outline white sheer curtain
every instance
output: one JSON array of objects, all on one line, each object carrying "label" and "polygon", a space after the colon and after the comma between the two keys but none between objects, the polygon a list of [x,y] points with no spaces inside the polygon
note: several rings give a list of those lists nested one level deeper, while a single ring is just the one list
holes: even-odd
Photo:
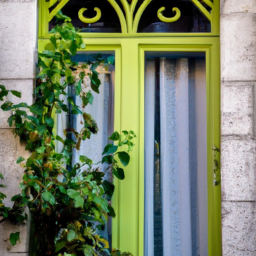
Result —
[{"label": "white sheer curtain", "polygon": [[[207,172],[206,131],[206,90],[205,63],[204,59],[186,58],[154,58],[146,61],[145,82],[145,256],[208,256],[207,238]],[[153,156],[156,152],[156,145],[160,145],[159,159]],[[155,164],[159,160],[160,168]],[[159,201],[161,206],[159,211],[158,207]],[[161,187],[157,196],[158,187]]]},{"label": "white sheer curtain", "polygon": [[[111,71],[106,71],[99,68],[97,71],[100,73],[99,78],[101,82],[100,89],[100,93],[98,94],[91,90],[93,97],[93,105],[88,104],[85,108],[81,108],[82,112],[89,113],[97,123],[99,131],[96,135],[92,134],[90,140],[86,140],[81,142],[80,150],[74,150],[73,155],[73,164],[79,162],[79,156],[84,155],[88,157],[94,161],[92,162],[97,162],[101,160],[104,147],[108,144],[108,138],[111,134],[113,132],[114,108],[113,102],[114,98],[114,74],[115,72],[113,66]],[[83,127],[84,122],[82,114],[74,115],[69,116],[69,113],[63,112],[61,114],[57,114],[57,134],[65,140],[64,130],[71,125],[79,132]],[[70,87],[68,93],[68,86],[67,88],[68,96],[73,98],[73,99],[77,105],[82,106],[82,101],[80,97],[74,95]],[[57,151],[61,152],[63,148],[63,144],[57,141],[56,146]],[[61,95],[62,99],[66,105],[67,103],[67,96]],[[89,78],[87,83],[90,83]],[[70,121],[72,124],[69,124]]]},{"label": "white sheer curtain", "polygon": [[[84,155],[93,160],[94,163],[101,161],[104,148],[108,143],[108,137],[113,133],[114,117],[114,78],[115,74],[114,67],[111,65],[108,72],[100,67],[96,70],[99,72],[99,78],[101,82],[100,89],[100,93],[98,94],[92,91],[94,99],[92,105],[88,104],[85,108],[81,108],[82,111],[90,114],[96,122],[99,130],[96,135],[92,134],[90,139],[81,142],[80,150],[73,149],[72,164],[79,163],[79,155]],[[57,134],[65,140],[64,130],[68,127],[73,126],[79,133],[83,126],[83,122],[84,122],[82,114],[68,116],[70,115],[65,112],[56,115],[57,123]],[[77,105],[82,106],[82,101],[80,97],[75,95],[71,87],[67,88],[68,96],[73,98]],[[111,242],[111,221],[107,223],[108,227],[103,231],[99,232],[100,235],[106,238]],[[63,149],[63,144],[56,140],[56,151],[60,153]],[[113,176],[106,172],[104,179],[111,180]],[[107,170],[106,165],[99,163],[98,165],[103,171]],[[65,104],[67,104],[67,96],[61,96]],[[90,83],[88,78],[88,83]]]}]

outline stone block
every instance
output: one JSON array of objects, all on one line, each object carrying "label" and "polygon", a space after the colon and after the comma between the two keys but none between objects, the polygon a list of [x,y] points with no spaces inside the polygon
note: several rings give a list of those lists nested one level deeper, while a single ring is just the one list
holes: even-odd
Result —
[{"label": "stone block", "polygon": [[2,250],[4,251],[1,252],[1,256],[29,256],[29,253],[28,252],[24,253],[21,252],[15,253],[7,251]]},{"label": "stone block", "polygon": [[221,172],[222,184],[222,199],[225,200],[241,200],[239,201],[256,200],[256,141],[249,139],[247,140],[227,138],[223,137],[222,141],[221,150]]},{"label": "stone block", "polygon": [[[33,92],[34,80],[30,79],[31,80],[0,80],[0,84],[4,85],[7,89],[11,90],[12,89],[21,92],[21,98],[19,98],[15,96],[10,93],[9,94],[6,98],[6,100],[8,100],[14,103],[15,104],[17,104],[21,102],[25,102],[29,105],[33,103]],[[10,116],[11,112],[9,111],[6,112],[1,109],[0,110],[0,128],[9,128],[9,124],[7,122],[8,117]],[[0,106],[2,103],[4,102],[0,102]]]},{"label": "stone block", "polygon": [[221,80],[244,81],[255,81],[256,79],[256,14],[250,13],[238,13],[231,15],[222,15],[221,20]]},{"label": "stone block", "polygon": [[[15,195],[20,193],[19,184],[22,179],[23,169],[16,163],[16,159],[20,156],[27,157],[29,153],[24,151],[24,146],[19,144],[19,139],[14,137],[11,129],[0,129],[0,156],[1,168],[0,172],[4,175],[4,179],[2,183],[6,185],[6,188],[1,188],[1,192],[3,192],[8,197],[4,201],[7,207],[12,207],[11,197]],[[12,225],[8,222],[4,222],[0,224],[0,256],[4,253],[8,255],[6,250],[8,249],[12,252],[18,253],[23,252],[28,252],[28,234],[26,225],[18,226]],[[20,232],[21,243],[20,243],[13,247],[10,246],[8,239],[11,232]]]},{"label": "stone block", "polygon": [[223,252],[223,256],[256,256],[256,202],[222,202],[222,236]]},{"label": "stone block", "polygon": [[256,13],[256,4],[255,0],[243,0],[245,1],[237,0],[221,0],[221,13],[224,14],[243,13],[241,12],[248,13]]},{"label": "stone block", "polygon": [[[6,255],[13,256],[17,253],[20,256],[22,252],[23,254],[24,252],[24,256],[28,253],[29,249],[29,225],[27,226],[26,224],[22,225],[12,225],[12,224],[8,222],[4,222],[0,224],[1,233],[0,231],[0,246],[1,256],[2,256],[2,254]],[[12,246],[9,239],[11,233],[15,233],[13,232],[20,232],[20,243],[18,240],[16,245]]]},{"label": "stone block", "polygon": [[36,15],[36,2],[25,2],[8,1],[4,2],[1,2],[0,15],[0,57],[0,79],[25,78],[33,78],[35,73],[34,71],[35,67],[35,59],[36,35],[37,26]]},{"label": "stone block", "polygon": [[254,130],[254,95],[255,87],[256,83],[248,82],[223,82],[221,90],[221,118],[222,116],[221,124],[222,122],[221,131],[222,135],[242,135],[253,136]]},{"label": "stone block", "polygon": [[20,165],[16,164],[16,161],[19,156],[28,157],[29,153],[24,149],[24,145],[21,145],[17,136],[15,139],[12,129],[0,129],[0,154],[1,172],[4,176],[3,184],[7,185],[6,189],[5,187],[0,189],[7,195],[7,199],[5,199],[5,204],[8,206],[12,206],[12,202],[9,200],[13,196],[20,193],[19,184],[22,179],[23,171]]}]

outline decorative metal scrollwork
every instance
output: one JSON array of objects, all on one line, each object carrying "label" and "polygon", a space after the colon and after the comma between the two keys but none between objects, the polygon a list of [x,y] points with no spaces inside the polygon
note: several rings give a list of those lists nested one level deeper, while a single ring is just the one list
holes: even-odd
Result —
[{"label": "decorative metal scrollwork", "polygon": [[[50,12],[48,18],[48,22],[50,22],[57,13],[60,10],[70,1],[68,0],[63,0],[61,1],[60,1],[56,7]],[[50,0],[50,2],[48,8],[50,8],[55,5],[58,1],[59,0]]]},{"label": "decorative metal scrollwork", "polygon": [[173,17],[168,18],[163,15],[162,13],[165,9],[165,7],[163,7],[159,9],[157,13],[158,17],[161,21],[169,23],[174,22],[178,20],[180,18],[181,14],[180,10],[177,8],[176,7],[172,9],[174,13],[175,11],[176,13],[177,14]]},{"label": "decorative metal scrollwork", "polygon": [[95,7],[94,9],[96,12],[97,13],[95,17],[91,18],[84,17],[83,14],[87,9],[88,8],[83,8],[79,10],[78,15],[79,18],[82,22],[87,23],[94,23],[98,21],[101,17],[101,10],[99,8]]},{"label": "decorative metal scrollwork", "polygon": [[[199,0],[191,0],[198,8],[206,18],[210,21],[212,21],[212,15],[203,5]],[[212,9],[213,7],[213,2],[212,2],[209,0],[200,0],[203,2],[209,7]]]},{"label": "decorative metal scrollwork", "polygon": [[[123,7],[124,13],[119,5],[116,0],[107,0],[115,10],[118,16],[121,26],[121,30],[123,34],[131,33],[137,33],[139,23],[142,15],[147,7],[153,0],[144,0],[138,9],[135,15],[134,14],[135,10],[138,0],[129,0],[129,4],[127,0],[119,0]],[[210,21],[212,21],[212,13],[208,11],[205,5],[212,9],[213,9],[213,2],[210,0],[191,0],[198,8],[206,18]],[[160,20],[164,22],[174,22],[178,20],[181,16],[180,10],[176,7],[172,9],[175,13],[175,17],[165,17],[162,12],[165,10],[165,7],[161,7],[157,12],[157,15]],[[101,17],[101,10],[96,7],[94,9],[97,13],[95,17],[91,18],[84,17],[83,14],[87,9],[85,8],[80,9],[78,15],[80,20],[85,23],[94,23],[98,21]],[[55,5],[59,1],[58,5],[49,13],[48,22],[52,19],[60,9],[64,7],[69,0],[50,0],[49,8]]]}]

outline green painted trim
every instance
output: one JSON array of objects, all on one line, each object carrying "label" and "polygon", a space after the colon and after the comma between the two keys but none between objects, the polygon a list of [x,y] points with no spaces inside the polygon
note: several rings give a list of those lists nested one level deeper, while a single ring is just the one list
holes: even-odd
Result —
[{"label": "green painted trim", "polygon": [[[113,246],[121,249],[130,251],[137,256],[143,256],[144,247],[144,75],[145,61],[144,57],[146,51],[165,52],[205,52],[206,56],[207,102],[207,135],[208,179],[208,240],[209,256],[221,256],[221,199],[220,194],[221,190],[220,186],[213,186],[213,158],[212,149],[213,145],[220,148],[220,52],[219,37],[181,37],[165,37],[159,38],[155,37],[113,38],[106,38],[102,41],[97,38],[88,38],[84,39],[86,46],[86,51],[99,52],[110,51],[115,52],[116,61],[115,82],[115,130],[120,131],[124,129],[130,129],[135,131],[137,135],[136,147],[132,155],[131,162],[126,170],[126,180],[116,183],[116,191],[113,201],[113,205],[118,216],[113,220]],[[44,47],[50,41],[47,39],[42,39],[38,41],[39,51],[43,51]]]}]

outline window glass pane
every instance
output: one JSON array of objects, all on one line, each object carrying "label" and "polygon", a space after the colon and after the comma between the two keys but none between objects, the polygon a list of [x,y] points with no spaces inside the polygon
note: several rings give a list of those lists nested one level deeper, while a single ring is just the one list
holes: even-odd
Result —
[{"label": "window glass pane", "polygon": [[[138,32],[199,32],[210,32],[210,23],[199,10],[191,0],[175,0],[171,1],[161,0],[153,0],[148,6],[144,12],[140,20]],[[180,10],[181,14],[180,18],[177,21],[169,23],[161,22],[157,16],[157,11],[162,7],[166,8],[163,14],[166,17],[172,17],[176,15],[172,10],[175,6]],[[209,8],[205,5],[206,9]],[[139,2],[143,2],[142,0]]]},{"label": "window glass pane", "polygon": [[[72,19],[72,24],[76,27],[81,29],[81,32],[87,32],[95,33],[100,32],[104,33],[117,32],[121,32],[121,28],[120,24],[119,19],[114,9],[107,0],[85,0],[81,1],[77,0],[70,0],[62,9],[63,13]],[[96,14],[94,8],[97,7],[101,10],[102,15],[99,21],[92,24],[88,24],[83,22],[79,19],[78,14],[79,10],[83,8],[87,8],[88,9],[84,12],[84,16],[90,18],[94,17]],[[56,18],[49,22],[49,29],[52,29],[56,24]]]},{"label": "window glass pane", "polygon": [[[85,141],[81,141],[80,150],[73,149],[72,160],[72,165],[73,165],[79,162],[79,156],[84,155],[93,160],[94,165],[94,169],[99,168],[99,170],[105,173],[104,179],[110,181],[114,180],[107,164],[102,164],[98,162],[101,161],[104,148],[108,143],[113,143],[107,139],[113,133],[114,117],[114,87],[115,67],[112,65],[104,65],[98,66],[96,70],[99,74],[99,78],[101,83],[99,90],[99,94],[91,90],[90,90],[93,96],[93,104],[81,108],[82,112],[85,112],[91,115],[96,122],[98,127],[98,134],[92,134],[90,139],[86,139]],[[84,128],[83,124],[84,120],[82,114],[72,114],[72,105],[70,104],[69,109],[69,113],[63,112],[59,114],[56,114],[57,122],[57,134],[65,140],[64,130],[68,128],[73,128],[79,132]],[[75,86],[72,85],[67,87],[67,96],[62,98],[67,104],[67,97],[72,97],[73,101],[77,105],[83,106],[81,98],[75,94]],[[111,217],[109,217],[104,230],[96,232],[108,240],[111,248],[112,232],[111,225]],[[86,54],[76,54],[76,56],[72,59],[80,64],[84,64],[84,61],[89,61],[93,62],[96,53]],[[81,91],[87,93],[90,88],[90,80],[88,76],[84,77]],[[63,148],[63,143],[56,141],[56,148],[58,152],[61,152]],[[102,54],[102,58],[106,59],[114,53]],[[82,70],[77,69],[72,75],[79,74]],[[90,72],[89,68],[84,73],[88,73]],[[84,170],[87,168],[85,165]]]},{"label": "window glass pane", "polygon": [[206,97],[205,57],[202,53],[147,53],[146,58],[145,81],[145,256],[171,256],[182,255],[187,256],[208,255],[207,187],[207,172]]},{"label": "window glass pane", "polygon": [[[189,32],[210,32],[211,29],[209,20],[203,15],[191,0],[175,0],[171,1],[165,0],[152,0],[145,9],[140,19],[138,27],[138,32],[156,33]],[[76,0],[70,0],[62,9],[63,13],[71,18],[74,26],[81,29],[81,32],[100,33],[121,33],[121,27],[119,18],[113,6],[106,0],[86,0],[82,1]],[[179,9],[181,13],[180,17],[177,21],[169,23],[163,22],[157,17],[157,11],[162,7],[166,7],[162,14],[166,17],[174,17],[176,13],[171,10],[175,7]],[[83,8],[87,8],[83,15],[84,17],[91,18],[96,16],[95,6],[101,10],[101,17],[97,22],[90,24],[85,23],[80,20],[77,13]],[[134,14],[134,19],[138,10],[144,1],[145,0],[138,0]],[[125,12],[121,2],[116,0],[116,3],[120,8],[127,20]],[[49,29],[52,29],[56,24],[56,19],[52,19],[49,24]],[[199,2],[211,13],[211,9],[202,1]],[[131,1],[125,0],[130,4],[131,4]],[[50,11],[56,7],[52,6]]]}]

